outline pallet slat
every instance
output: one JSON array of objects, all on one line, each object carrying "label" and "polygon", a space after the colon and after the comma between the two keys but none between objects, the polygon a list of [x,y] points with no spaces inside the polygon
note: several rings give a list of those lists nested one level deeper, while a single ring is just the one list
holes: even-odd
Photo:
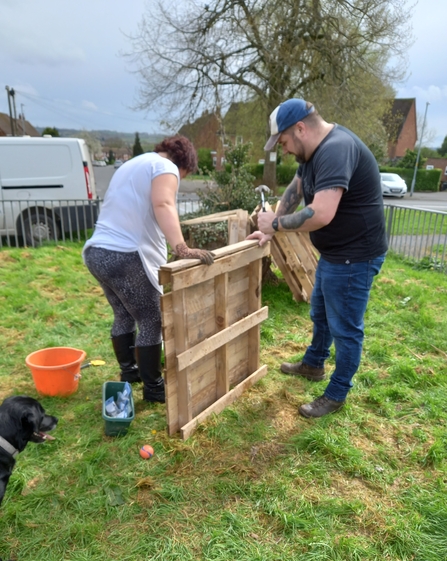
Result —
[{"label": "pallet slat", "polygon": [[184,439],[189,437],[201,421],[210,414],[219,412],[268,371],[266,366],[259,367],[260,323],[268,317],[268,308],[260,308],[262,257],[269,254],[269,246],[259,247],[257,241],[244,241],[215,251],[217,260],[210,266],[205,266],[198,262],[194,264],[177,262],[165,266],[159,279],[170,284],[172,292],[162,295],[162,323],[165,351],[165,373],[168,432],[172,435],[179,431]]}]

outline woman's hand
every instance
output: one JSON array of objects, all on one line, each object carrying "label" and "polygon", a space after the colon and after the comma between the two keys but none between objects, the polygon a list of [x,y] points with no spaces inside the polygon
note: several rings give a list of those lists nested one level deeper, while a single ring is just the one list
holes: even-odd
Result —
[{"label": "woman's hand", "polygon": [[179,243],[175,248],[175,254],[179,257],[183,259],[199,259],[203,264],[210,265],[214,262],[214,254],[210,251],[198,249],[192,249],[187,246],[186,243]]},{"label": "woman's hand", "polygon": [[255,240],[255,239],[259,240],[259,246],[263,246],[266,243],[272,240],[273,236],[273,235],[269,234],[265,234],[262,232],[258,230],[246,237],[246,240]]}]

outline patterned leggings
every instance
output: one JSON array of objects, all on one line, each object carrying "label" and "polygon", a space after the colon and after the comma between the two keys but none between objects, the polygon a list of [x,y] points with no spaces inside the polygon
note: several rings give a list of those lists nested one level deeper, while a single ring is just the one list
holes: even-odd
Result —
[{"label": "patterned leggings", "polygon": [[145,271],[138,252],[124,253],[91,246],[84,252],[84,258],[87,268],[100,284],[108,301],[113,309],[114,321],[111,331],[111,336],[114,337],[135,331],[135,323],[138,327],[138,334],[136,340],[136,346],[150,346],[159,344],[161,340],[161,324],[160,293],[150,282]]}]

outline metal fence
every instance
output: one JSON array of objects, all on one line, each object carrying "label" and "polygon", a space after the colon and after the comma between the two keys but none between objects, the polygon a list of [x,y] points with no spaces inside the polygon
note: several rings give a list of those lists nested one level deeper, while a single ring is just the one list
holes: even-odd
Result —
[{"label": "metal fence", "polygon": [[[61,243],[68,241],[84,241],[91,236],[103,201],[99,199],[94,200],[0,200],[0,247],[13,247],[26,245],[32,247],[36,247],[49,240]],[[179,199],[177,205],[179,216],[200,210],[200,199]]]},{"label": "metal fence", "polygon": [[[22,200],[0,201],[0,248],[24,245],[34,247],[49,239],[59,243],[67,241],[84,241],[90,237],[97,219],[103,200]],[[447,243],[447,212],[385,204],[386,228],[390,251],[413,261],[423,261],[437,269],[447,271],[446,247]],[[201,204],[198,198],[178,198],[177,207],[180,216],[199,210]]]},{"label": "metal fence", "polygon": [[429,210],[412,207],[385,205],[386,228],[390,251],[415,262],[423,262],[429,267],[446,272],[447,268],[446,256],[447,234],[447,212]]}]

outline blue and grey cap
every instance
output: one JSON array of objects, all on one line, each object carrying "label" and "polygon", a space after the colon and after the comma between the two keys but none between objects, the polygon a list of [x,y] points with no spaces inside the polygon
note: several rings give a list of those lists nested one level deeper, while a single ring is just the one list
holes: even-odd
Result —
[{"label": "blue and grey cap", "polygon": [[314,106],[308,108],[305,100],[293,98],[286,101],[279,105],[270,115],[270,131],[271,135],[264,148],[265,151],[271,151],[275,146],[282,132],[306,117],[314,111]]}]

